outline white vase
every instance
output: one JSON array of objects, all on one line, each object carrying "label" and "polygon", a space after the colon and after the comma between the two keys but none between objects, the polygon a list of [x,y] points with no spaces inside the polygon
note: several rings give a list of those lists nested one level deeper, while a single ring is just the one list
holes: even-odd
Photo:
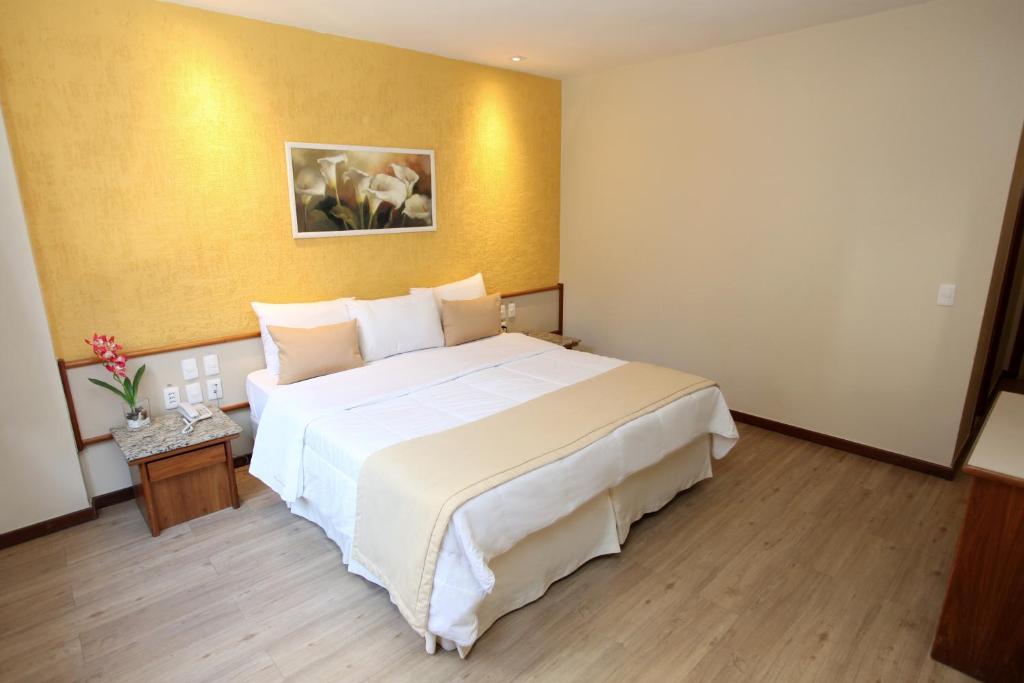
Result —
[{"label": "white vase", "polygon": [[125,404],[124,411],[127,429],[131,431],[142,429],[149,425],[151,421],[150,416],[151,415],[149,398],[145,397],[138,397],[134,408]]}]

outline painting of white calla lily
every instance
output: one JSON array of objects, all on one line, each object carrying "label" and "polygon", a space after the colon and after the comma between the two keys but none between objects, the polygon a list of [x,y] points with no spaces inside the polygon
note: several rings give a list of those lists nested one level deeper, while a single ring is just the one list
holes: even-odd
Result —
[{"label": "painting of white calla lily", "polygon": [[434,172],[434,155],[433,150],[388,148],[287,142],[286,151],[294,237],[301,238],[430,231],[436,230]]}]

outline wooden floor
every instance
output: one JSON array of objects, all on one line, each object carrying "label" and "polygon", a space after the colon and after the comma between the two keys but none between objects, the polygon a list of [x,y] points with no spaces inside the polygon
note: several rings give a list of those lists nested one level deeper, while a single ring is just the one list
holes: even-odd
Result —
[{"label": "wooden floor", "polygon": [[267,681],[283,680],[376,681],[529,680],[888,681],[963,680],[958,673],[930,660],[929,652],[968,490],[965,477],[953,483],[745,426],[740,446],[715,467],[716,475],[635,526],[621,555],[597,559],[553,586],[544,598],[498,621],[463,662],[451,652],[429,656],[382,590],[345,571],[336,548],[315,525],[291,515],[277,498],[242,470],[238,473],[243,505],[170,529],[154,540],[132,502],[105,509],[98,520],[0,552],[0,680]]}]

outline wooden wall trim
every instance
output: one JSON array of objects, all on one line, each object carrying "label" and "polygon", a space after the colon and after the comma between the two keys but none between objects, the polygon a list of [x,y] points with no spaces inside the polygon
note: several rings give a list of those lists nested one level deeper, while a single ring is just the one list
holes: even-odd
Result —
[{"label": "wooden wall trim", "polygon": [[564,301],[564,284],[559,282],[557,286],[558,292],[558,328],[556,333],[560,335],[563,334],[563,323]]},{"label": "wooden wall trim", "polygon": [[9,547],[95,519],[97,515],[96,509],[92,506],[31,525],[0,534],[0,550]]},{"label": "wooden wall trim", "polygon": [[[109,433],[90,437],[82,437],[67,372],[70,369],[84,367],[100,363],[99,359],[94,356],[70,361],[56,359],[77,449],[80,454],[86,447],[113,439]],[[128,358],[139,357],[172,352],[205,346],[209,346],[260,337],[259,331],[204,340],[168,345],[123,353]],[[562,333],[564,291],[564,283],[558,283],[553,285],[504,293],[499,295],[504,298],[510,298],[552,291],[558,291],[558,334]],[[249,407],[248,401],[221,406],[222,411],[229,412]]]},{"label": "wooden wall trim", "polygon": [[98,495],[92,498],[92,505],[97,511],[110,506],[131,500],[135,498],[135,486],[130,486],[125,488]]},{"label": "wooden wall trim", "polygon": [[63,359],[58,359],[57,362],[59,374],[73,432],[73,436],[79,453],[86,447],[82,437],[68,377],[66,364]]},{"label": "wooden wall trim", "polygon": [[[122,352],[127,358],[131,358],[161,354],[205,346],[216,345],[260,337],[259,331],[253,332],[231,335],[210,339],[175,344]],[[64,362],[66,369],[72,369],[101,363],[98,358],[93,356]]]},{"label": "wooden wall trim", "polygon": [[[110,433],[106,433],[91,437],[87,437],[80,440],[79,452],[81,452],[85,447],[114,439]],[[249,403],[246,401],[237,403],[229,404],[220,407],[220,410],[226,413],[249,408]],[[77,433],[77,420],[72,416],[73,427]]]},{"label": "wooden wall trim", "polygon": [[[209,339],[185,342],[122,352],[128,358],[133,358],[173,352],[205,346],[210,346],[260,337],[259,331],[254,331]],[[501,298],[510,298],[552,291],[562,291],[563,287],[562,283],[547,286],[501,293]],[[59,359],[57,363],[63,363],[66,369],[73,369],[101,363],[99,359],[93,356],[66,361]],[[561,295],[559,301],[559,309],[561,318]]]},{"label": "wooden wall trim", "polygon": [[955,473],[953,467],[940,465],[908,456],[795,426],[739,411],[731,410],[733,418],[737,421],[828,447],[946,479],[952,480]]},{"label": "wooden wall trim", "polygon": [[557,284],[541,287],[508,292],[503,292],[498,295],[502,298],[511,298],[552,291],[560,291],[563,286],[562,282]]}]

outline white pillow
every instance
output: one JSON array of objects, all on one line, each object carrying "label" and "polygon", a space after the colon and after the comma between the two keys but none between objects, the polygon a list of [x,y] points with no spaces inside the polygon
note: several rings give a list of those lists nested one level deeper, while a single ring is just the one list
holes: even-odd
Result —
[{"label": "white pillow", "polygon": [[346,322],[351,319],[345,304],[353,298],[340,298],[335,300],[293,304],[273,304],[257,302],[250,302],[258,318],[267,369],[273,376],[278,376],[280,371],[278,348],[268,330],[268,325],[298,328],[310,328]]},{"label": "white pillow", "polygon": [[443,330],[433,298],[427,291],[415,294],[375,300],[349,300],[347,304],[350,316],[356,320],[361,349],[364,360],[368,362],[411,351],[444,346]]},{"label": "white pillow", "polygon": [[442,300],[454,301],[475,299],[486,296],[485,284],[481,273],[477,273],[469,278],[431,288],[410,288],[410,294],[432,292],[438,310],[440,313]]}]

